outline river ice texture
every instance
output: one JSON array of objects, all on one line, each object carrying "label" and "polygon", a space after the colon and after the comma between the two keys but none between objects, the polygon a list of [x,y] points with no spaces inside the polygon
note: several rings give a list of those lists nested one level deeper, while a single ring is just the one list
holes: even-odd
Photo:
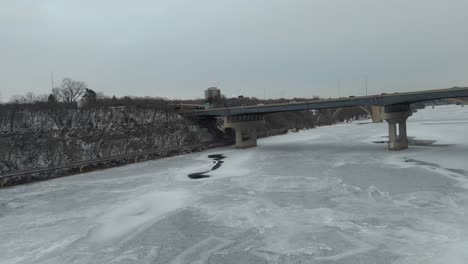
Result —
[{"label": "river ice texture", "polygon": [[[0,264],[45,263],[59,264],[86,263],[381,263],[468,263],[468,107],[441,106],[420,110],[409,119],[408,131],[412,144],[407,151],[388,152],[386,144],[378,143],[387,140],[387,123],[376,124],[360,121],[319,128],[260,140],[257,148],[238,150],[228,147],[137,164],[0,190]],[[207,155],[220,154],[225,156],[224,163],[207,178],[192,180],[186,175],[210,170],[214,163]]]}]

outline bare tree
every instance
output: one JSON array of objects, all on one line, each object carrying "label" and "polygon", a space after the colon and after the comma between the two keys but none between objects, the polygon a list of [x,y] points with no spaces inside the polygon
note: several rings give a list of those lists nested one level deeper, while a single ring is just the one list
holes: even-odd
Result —
[{"label": "bare tree", "polygon": [[72,103],[77,102],[80,98],[85,92],[88,87],[88,85],[84,82],[80,81],[76,81],[70,78],[65,78],[62,80],[62,84],[58,87],[52,89],[52,93],[55,97],[58,100],[67,103]]}]

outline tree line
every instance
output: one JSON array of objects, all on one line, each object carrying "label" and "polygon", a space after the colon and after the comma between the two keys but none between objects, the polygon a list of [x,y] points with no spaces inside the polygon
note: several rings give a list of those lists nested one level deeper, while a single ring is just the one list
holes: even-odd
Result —
[{"label": "tree line", "polygon": [[9,108],[16,107],[32,109],[61,108],[71,109],[80,107],[84,109],[93,108],[126,107],[161,110],[165,111],[169,111],[171,102],[165,98],[157,97],[132,97],[128,96],[118,97],[114,96],[110,97],[105,95],[101,92],[97,92],[89,87],[86,82],[74,80],[70,78],[64,78],[59,86],[52,89],[49,94],[36,94],[29,92],[24,95],[16,95],[11,98],[9,102],[1,104],[3,107]]},{"label": "tree line", "polygon": [[[201,105],[208,103],[214,108],[244,106],[261,105],[320,100],[320,97],[308,98],[298,98],[288,99],[284,98],[272,99],[260,99],[252,97],[227,98],[224,96],[217,98],[212,98],[208,101],[202,99],[180,100],[170,100],[160,97],[132,97],[128,96],[118,97],[114,96],[110,97],[95,91],[88,86],[85,82],[74,80],[70,78],[64,78],[59,86],[53,88],[49,94],[36,95],[30,92],[21,96],[14,96],[9,103],[0,105],[0,109],[12,109],[51,110],[51,115],[56,116],[68,109],[120,109],[124,108],[139,109],[151,109],[155,111],[163,112],[167,115],[172,114],[176,111],[176,106],[182,104],[190,104]],[[368,113],[357,107],[353,107],[342,110],[338,115],[334,115],[334,110],[306,111],[271,114],[266,116],[266,125],[265,129],[272,129],[311,128],[322,125],[328,125],[339,122],[350,120],[366,118]],[[60,122],[61,118],[55,118]]]}]

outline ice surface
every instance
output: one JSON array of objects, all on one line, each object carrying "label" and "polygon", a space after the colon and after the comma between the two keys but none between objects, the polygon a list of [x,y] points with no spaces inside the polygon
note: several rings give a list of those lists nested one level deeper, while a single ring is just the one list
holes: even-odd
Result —
[{"label": "ice surface", "polygon": [[[408,134],[418,140],[437,140],[433,145],[413,146],[403,152],[388,152],[385,145],[371,142],[386,140],[387,124],[342,124],[260,140],[257,148],[245,150],[223,148],[38,183],[0,190],[0,263],[201,263],[468,263],[468,107],[443,106],[421,110],[409,119]],[[195,180],[188,179],[187,174],[210,169],[213,165],[210,154],[224,154],[226,158],[220,169],[210,172],[210,178]]]}]

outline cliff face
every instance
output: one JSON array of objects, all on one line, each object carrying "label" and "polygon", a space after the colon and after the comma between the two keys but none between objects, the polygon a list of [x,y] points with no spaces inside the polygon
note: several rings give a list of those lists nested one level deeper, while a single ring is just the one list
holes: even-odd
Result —
[{"label": "cliff face", "polygon": [[45,109],[17,108],[4,108],[0,113],[0,173],[12,171],[67,164],[74,162],[108,157],[144,151],[195,144],[214,139],[210,135],[198,126],[174,113],[155,109],[137,109],[133,108],[119,109],[111,109],[107,108],[97,109],[63,108]]},{"label": "cliff face", "polygon": [[[199,119],[198,124],[186,119],[164,107],[152,108],[147,105],[143,107],[112,107],[100,106],[81,108],[71,105],[42,103],[25,105],[16,104],[10,105],[0,105],[0,173],[64,165],[81,161],[86,161],[123,155],[196,144],[213,140],[217,137],[228,137],[234,135],[216,135],[216,121],[212,124],[204,124]],[[265,116],[266,122],[264,127],[259,129],[259,135],[267,136],[285,132],[289,129],[296,128],[302,129],[334,123],[333,115],[327,111],[320,111],[315,114],[310,111],[278,113]],[[349,109],[340,113],[342,119],[354,119],[363,117],[356,109]]]}]

